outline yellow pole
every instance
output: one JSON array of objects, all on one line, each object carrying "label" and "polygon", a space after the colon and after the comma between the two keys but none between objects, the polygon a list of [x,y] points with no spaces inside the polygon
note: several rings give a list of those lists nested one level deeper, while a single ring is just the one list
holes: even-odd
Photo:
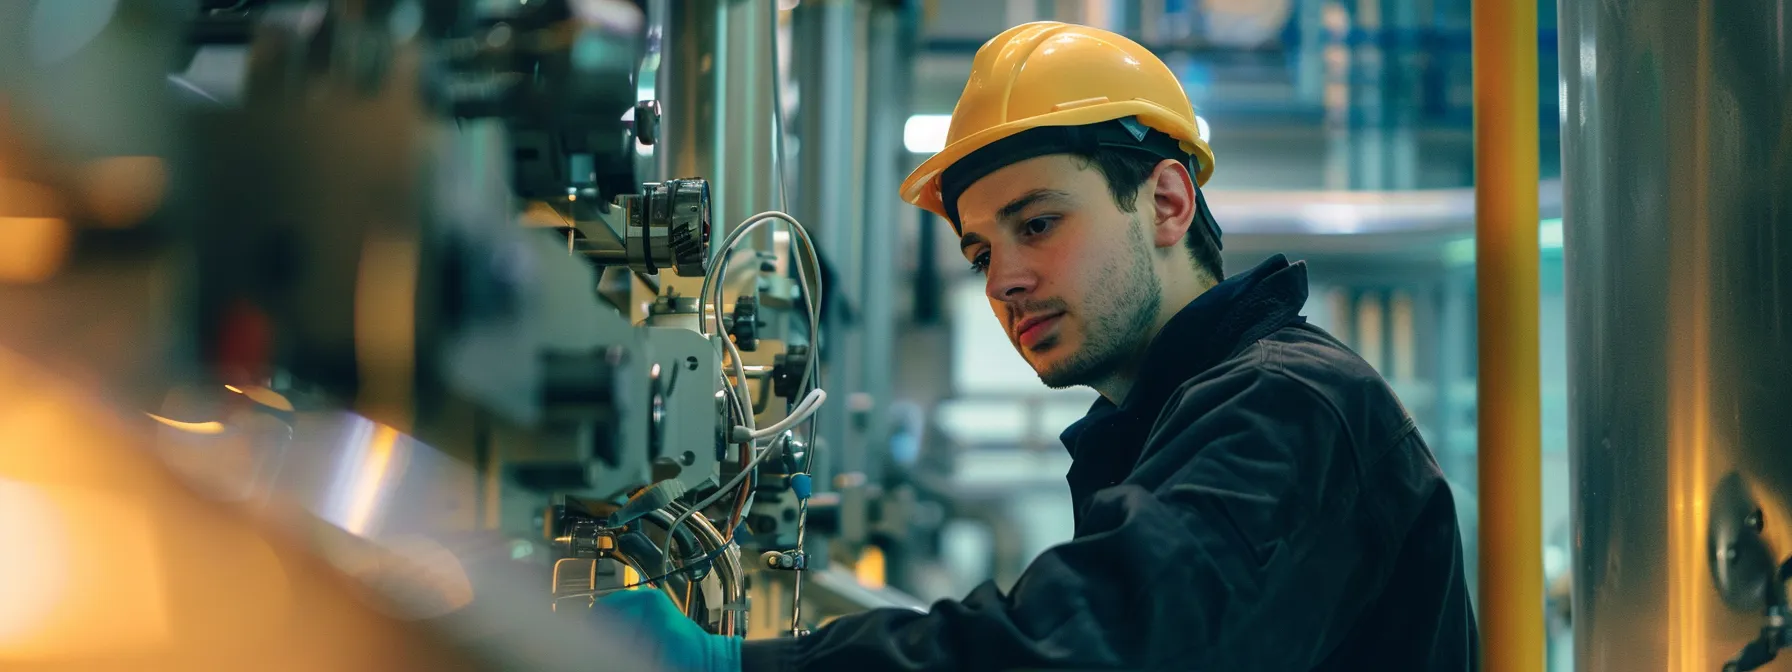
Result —
[{"label": "yellow pole", "polygon": [[1478,475],[1480,504],[1479,607],[1484,668],[1490,672],[1536,672],[1544,669],[1543,581],[1541,545],[1539,327],[1539,105],[1537,3],[1517,0],[1473,0],[1473,72],[1476,184],[1476,270],[1478,294]]}]

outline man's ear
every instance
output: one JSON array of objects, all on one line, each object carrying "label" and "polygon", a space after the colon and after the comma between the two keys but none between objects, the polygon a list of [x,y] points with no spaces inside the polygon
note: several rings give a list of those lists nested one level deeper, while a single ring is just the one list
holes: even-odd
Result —
[{"label": "man's ear", "polygon": [[1197,206],[1196,188],[1185,165],[1177,161],[1166,159],[1158,163],[1147,181],[1151,188],[1152,200],[1151,206],[1153,243],[1157,248],[1180,247],[1196,214]]}]

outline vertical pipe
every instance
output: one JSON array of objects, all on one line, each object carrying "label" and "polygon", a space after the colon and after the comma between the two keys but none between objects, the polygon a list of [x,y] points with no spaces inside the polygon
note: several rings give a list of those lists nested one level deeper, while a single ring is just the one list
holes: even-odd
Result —
[{"label": "vertical pipe", "polygon": [[1506,0],[1475,0],[1472,6],[1476,203],[1476,277],[1478,289],[1478,437],[1480,516],[1480,612],[1485,668],[1493,672],[1544,670],[1540,466],[1539,278],[1538,199],[1539,171],[1537,5]]},{"label": "vertical pipe", "polygon": [[[895,332],[895,295],[897,288],[895,257],[890,252],[898,248],[897,216],[902,204],[897,200],[898,164],[904,160],[901,131],[908,113],[906,51],[901,9],[880,2],[872,7],[866,37],[869,44],[867,80],[871,88],[867,107],[866,162],[862,252],[863,326],[864,342],[862,388],[871,398],[871,417],[866,433],[868,446],[888,446],[888,405],[891,399]],[[871,455],[864,466],[873,483],[878,481],[878,461]]]},{"label": "vertical pipe", "polygon": [[[828,488],[843,465],[855,462],[848,454],[862,448],[855,444],[849,411],[852,393],[857,390],[856,364],[861,330],[844,318],[861,308],[859,267],[855,263],[859,216],[854,204],[856,91],[857,6],[854,0],[809,0],[793,11],[793,64],[797,72],[799,99],[798,197],[793,214],[803,220],[833,272],[828,281],[823,315],[822,384],[832,399],[817,411],[817,441],[813,471],[816,482]],[[825,545],[814,545],[811,560],[826,553]]]},{"label": "vertical pipe", "polygon": [[[776,8],[773,0],[680,0],[670,3],[664,27],[661,68],[655,82],[662,105],[662,138],[654,150],[661,178],[699,177],[709,179],[716,240],[721,240],[745,218],[762,211],[781,207],[781,176],[773,169],[774,142],[779,138],[775,119],[777,63],[774,42],[776,35]],[[756,235],[753,244],[760,250],[770,249],[768,235]]]},{"label": "vertical pipe", "polygon": [[[1575,0],[1560,3],[1560,75],[1565,92],[1563,150],[1565,311],[1569,340],[1569,431],[1573,495],[1575,668],[1592,672],[1716,670],[1763,631],[1762,587],[1792,547],[1785,537],[1792,483],[1785,438],[1792,430],[1785,400],[1792,397],[1792,236],[1792,81],[1779,46],[1792,31],[1789,3],[1658,0],[1622,4]],[[1751,509],[1760,510],[1767,552],[1758,556],[1736,537]]]}]

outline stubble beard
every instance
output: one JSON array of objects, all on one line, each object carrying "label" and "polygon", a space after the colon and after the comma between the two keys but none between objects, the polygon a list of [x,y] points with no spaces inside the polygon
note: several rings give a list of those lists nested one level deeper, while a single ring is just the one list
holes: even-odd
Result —
[{"label": "stubble beard", "polygon": [[1083,385],[1094,386],[1111,379],[1133,367],[1148,342],[1162,302],[1162,287],[1152,268],[1149,248],[1139,218],[1133,217],[1128,230],[1129,243],[1133,253],[1130,262],[1121,267],[1110,266],[1102,270],[1087,287],[1096,291],[1084,293],[1085,303],[1082,311],[1083,343],[1079,349],[1062,360],[1037,371],[1041,381],[1050,388],[1059,389]]}]

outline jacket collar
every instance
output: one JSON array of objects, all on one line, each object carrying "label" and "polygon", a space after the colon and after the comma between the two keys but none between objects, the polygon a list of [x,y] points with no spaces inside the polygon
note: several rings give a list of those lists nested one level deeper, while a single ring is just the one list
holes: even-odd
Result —
[{"label": "jacket collar", "polygon": [[1148,346],[1139,375],[1123,404],[1117,406],[1104,397],[1097,400],[1085,417],[1066,429],[1060,437],[1076,463],[1095,461],[1106,465],[1097,471],[1111,472],[1124,467],[1113,479],[1123,478],[1138,458],[1152,425],[1177,388],[1277,329],[1304,320],[1298,315],[1307,298],[1307,278],[1305,262],[1289,262],[1278,253],[1247,272],[1235,275],[1207,290],[1174,315]]}]

